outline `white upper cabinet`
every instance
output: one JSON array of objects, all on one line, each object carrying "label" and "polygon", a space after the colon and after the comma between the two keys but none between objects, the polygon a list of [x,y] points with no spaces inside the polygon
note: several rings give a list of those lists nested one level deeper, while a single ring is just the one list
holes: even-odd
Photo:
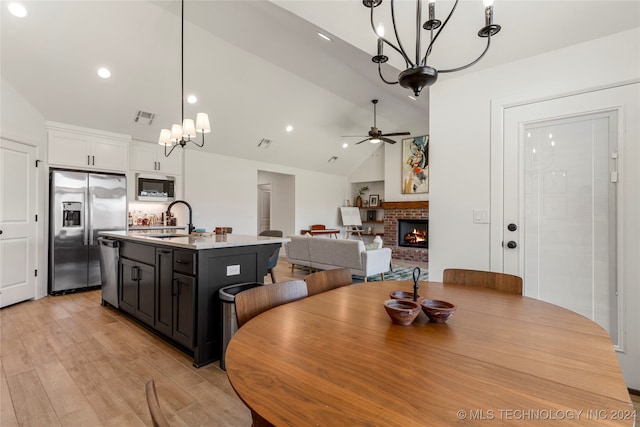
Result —
[{"label": "white upper cabinet", "polygon": [[136,171],[141,171],[168,174],[171,175],[181,175],[182,149],[176,149],[169,157],[165,157],[164,152],[164,146],[145,142],[136,141],[132,141],[130,145],[130,169]]},{"label": "white upper cabinet", "polygon": [[92,170],[126,172],[128,170],[129,136],[95,130],[51,122],[47,122],[48,136],[48,161],[50,166],[57,166],[70,167],[88,170]]}]

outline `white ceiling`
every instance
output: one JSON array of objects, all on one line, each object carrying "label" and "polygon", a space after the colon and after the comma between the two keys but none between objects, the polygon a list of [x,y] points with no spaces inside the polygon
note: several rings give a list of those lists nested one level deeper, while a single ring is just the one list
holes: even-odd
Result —
[{"label": "white ceiling", "polygon": [[[185,105],[185,116],[195,118],[196,111],[208,112],[213,128],[202,150],[254,160],[343,175],[348,175],[378,147],[367,143],[354,146],[355,138],[341,138],[341,135],[364,135],[374,123],[370,100],[378,97],[378,125],[384,132],[409,131],[416,136],[428,132],[428,94],[424,92],[416,102],[408,98],[408,90],[382,83],[370,58],[375,50],[375,39],[369,25],[369,13],[360,0],[322,1],[186,1],[184,94],[196,93],[200,99],[196,106]],[[7,1],[1,0],[1,75],[49,120],[132,135],[134,139],[156,142],[160,129],[180,120],[180,1],[166,1],[26,1],[29,15],[21,20],[6,12]],[[503,29],[494,39],[489,53],[471,72],[639,26],[640,1],[495,1],[496,21]],[[475,35],[483,23],[481,0],[464,0],[435,46],[429,63],[437,68],[448,68],[470,60],[480,52],[484,43]],[[415,1],[399,0],[397,22],[410,22],[401,26],[405,48],[412,51],[413,11]],[[133,123],[137,110],[157,113],[152,126]],[[98,66],[109,66],[113,78],[104,81],[95,75]],[[446,0],[437,1],[439,18],[452,3]],[[274,141],[266,151],[256,148],[262,137]],[[316,35],[320,28],[334,38],[330,44]],[[397,71],[385,65],[385,76],[393,79]],[[383,13],[390,1],[386,1],[375,11]],[[283,130],[288,123],[295,127],[291,134]],[[331,156],[339,156],[334,165],[327,162]],[[597,63],[598,53],[594,51],[594,65],[607,66]],[[344,141],[352,143],[346,150],[341,147]],[[389,54],[397,68],[403,66]]]}]

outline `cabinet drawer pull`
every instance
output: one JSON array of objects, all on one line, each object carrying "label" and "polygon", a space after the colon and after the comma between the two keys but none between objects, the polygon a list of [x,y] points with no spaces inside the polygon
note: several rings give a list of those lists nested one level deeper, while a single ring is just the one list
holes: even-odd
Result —
[{"label": "cabinet drawer pull", "polygon": [[177,262],[175,263],[182,264],[191,264],[191,262],[189,261],[179,259],[175,261]]}]

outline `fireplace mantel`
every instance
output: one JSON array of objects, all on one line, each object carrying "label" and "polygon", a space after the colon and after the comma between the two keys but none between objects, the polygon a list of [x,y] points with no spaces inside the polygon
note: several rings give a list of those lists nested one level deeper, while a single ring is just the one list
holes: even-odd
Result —
[{"label": "fireplace mantel", "polygon": [[384,201],[381,205],[382,208],[387,209],[429,209],[429,201],[412,201],[394,202]]}]

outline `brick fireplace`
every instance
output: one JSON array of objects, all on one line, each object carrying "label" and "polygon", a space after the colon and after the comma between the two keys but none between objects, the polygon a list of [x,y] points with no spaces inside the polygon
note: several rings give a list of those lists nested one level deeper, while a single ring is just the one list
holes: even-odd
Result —
[{"label": "brick fireplace", "polygon": [[383,240],[384,246],[392,249],[392,257],[396,259],[419,262],[428,262],[428,248],[416,247],[399,246],[398,242],[399,224],[399,220],[411,221],[414,220],[427,220],[428,224],[429,214],[429,201],[411,201],[409,202],[383,202],[382,205],[384,209],[384,233]]}]

